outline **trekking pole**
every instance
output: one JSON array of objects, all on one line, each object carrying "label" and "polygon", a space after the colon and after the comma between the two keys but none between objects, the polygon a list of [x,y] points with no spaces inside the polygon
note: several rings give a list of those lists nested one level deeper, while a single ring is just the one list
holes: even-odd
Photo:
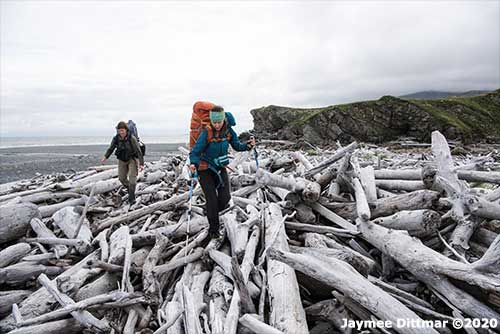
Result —
[{"label": "trekking pole", "polygon": [[[256,145],[254,145],[253,150],[253,155],[256,163],[256,167],[257,169],[259,168],[258,153],[256,149]],[[251,135],[250,139],[254,139],[256,137],[252,136]]]},{"label": "trekking pole", "polygon": [[190,230],[190,222],[192,214],[192,204],[193,190],[195,181],[197,181],[197,174],[196,169],[191,175],[190,185],[189,190],[189,196],[188,213],[187,226],[186,241],[186,245],[185,249],[186,253],[185,255],[187,255],[187,248]]}]

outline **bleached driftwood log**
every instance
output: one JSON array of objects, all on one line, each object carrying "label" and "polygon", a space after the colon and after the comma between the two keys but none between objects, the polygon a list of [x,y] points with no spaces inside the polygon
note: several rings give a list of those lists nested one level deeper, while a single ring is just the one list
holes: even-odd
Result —
[{"label": "bleached driftwood log", "polygon": [[32,293],[28,290],[10,290],[8,291],[0,291],[0,318],[4,317],[11,313],[13,304],[18,304],[24,299]]},{"label": "bleached driftwood log", "polygon": [[[410,210],[429,209],[436,205],[440,196],[438,192],[429,190],[420,190],[412,192],[398,195],[391,197],[379,199],[370,205],[371,217],[375,218],[383,216],[388,216],[403,210]],[[357,216],[355,204],[349,203],[345,203],[337,205],[328,205],[338,215],[346,219],[355,219]]]},{"label": "bleached driftwood log", "polygon": [[369,220],[371,216],[371,214],[367,199],[362,186],[361,183],[358,178],[354,177],[352,180],[355,196],[356,204],[357,216],[365,220]]},{"label": "bleached driftwood log", "polygon": [[166,173],[160,170],[157,170],[156,172],[150,173],[147,174],[145,182],[149,184],[153,184],[159,182],[164,176],[165,178]]},{"label": "bleached driftwood log", "polygon": [[301,222],[305,224],[314,224],[316,221],[316,216],[311,207],[303,203],[299,203],[299,204],[295,206],[296,215],[295,217]]},{"label": "bleached driftwood log", "polygon": [[[160,289],[161,291],[166,284],[170,277],[169,272],[175,268],[183,266],[187,264],[190,265],[194,261],[198,260],[204,254],[196,249],[208,235],[208,231],[206,229],[199,232],[194,239],[185,246],[171,258],[169,262],[165,264],[154,268],[154,274],[159,277],[160,283]],[[188,254],[193,250],[195,250],[192,254]],[[178,293],[179,295],[182,291],[180,289]],[[187,235],[187,231],[183,233]]]},{"label": "bleached driftwood log", "polygon": [[[187,264],[201,259],[204,254],[204,250],[201,248],[197,248],[192,252],[182,257],[174,258],[167,263],[154,267],[153,274],[157,276],[160,276],[168,272],[184,266]],[[187,251],[183,250],[177,254],[182,254],[187,253]]]},{"label": "bleached driftwood log", "polygon": [[315,182],[312,182],[302,178],[294,178],[291,176],[287,178],[267,172],[260,168],[256,173],[256,180],[257,184],[269,186],[273,186],[287,189],[298,193],[302,196],[304,200],[310,202],[314,202],[318,200],[321,192],[321,188],[319,184]]},{"label": "bleached driftwood log", "polygon": [[91,183],[86,185],[82,187],[82,192],[88,194],[91,192],[92,188],[94,188],[94,194],[96,195],[105,193],[117,189],[121,186],[121,182],[118,179],[114,178],[113,179],[97,181],[96,183]]},{"label": "bleached driftwood log", "polygon": [[500,270],[500,256],[498,256],[500,253],[500,235],[497,235],[495,239],[490,246],[483,256],[477,261],[472,264],[473,268],[482,272],[493,273],[498,273]]},{"label": "bleached driftwood log", "polygon": [[[182,194],[174,196],[166,200],[158,202],[117,217],[112,217],[104,220],[99,224],[98,231],[100,231],[108,227],[118,223],[131,221],[152,213],[158,210],[168,210],[174,208],[178,205],[186,202],[189,198],[189,193],[186,192]],[[193,196],[198,196],[201,192],[201,188],[198,188],[193,191]]]},{"label": "bleached driftwood log", "polygon": [[176,285],[176,294],[179,301],[184,311],[182,320],[184,324],[185,333],[202,333],[202,328],[199,317],[205,306],[203,302],[201,293],[209,278],[209,272],[203,270],[200,263],[192,264],[191,262],[187,267],[178,283]]},{"label": "bleached driftwood log", "polygon": [[[91,314],[87,311],[74,311],[70,313],[75,319],[81,323],[86,327],[90,329],[95,329],[99,331],[106,332],[110,330],[109,324],[105,321],[97,319]],[[58,302],[62,307],[75,304],[75,302],[68,296],[59,292],[55,284],[51,281],[42,273],[38,278],[39,281],[49,292]]]},{"label": "bleached driftwood log", "polygon": [[160,289],[158,280],[154,277],[153,270],[154,268],[161,257],[161,255],[165,250],[170,240],[165,236],[161,234],[156,237],[156,241],[155,246],[151,250],[143,266],[142,276],[143,280],[143,289],[149,302],[154,305],[159,304],[160,298]]},{"label": "bleached driftwood log", "polygon": [[14,201],[15,202],[8,202],[0,207],[0,244],[22,237],[29,229],[31,219],[41,216],[37,206],[31,203],[27,203]]},{"label": "bleached driftwood log", "polygon": [[[43,222],[43,221],[37,218],[33,218],[30,223],[31,227],[35,233],[36,233],[39,238],[56,238],[56,236]],[[52,247],[57,258],[64,256],[67,253],[68,249],[65,245],[55,245]]]},{"label": "bleached driftwood log", "polygon": [[[458,169],[453,167],[457,172],[458,179],[470,182],[484,182],[496,184],[500,183],[500,172],[488,171],[462,170],[458,166]],[[410,180],[421,180],[422,169],[418,168],[414,168],[416,169],[400,170],[382,169],[374,171],[376,179],[387,179]]]},{"label": "bleached driftwood log", "polygon": [[81,333],[85,326],[81,324],[81,323],[74,319],[65,319],[63,320],[59,320],[42,324],[25,327],[18,328],[13,330],[8,333],[12,334],[72,334],[76,334]]},{"label": "bleached driftwood log", "polygon": [[61,319],[67,316],[74,311],[89,309],[94,306],[116,301],[120,301],[131,299],[139,295],[135,294],[132,294],[116,291],[110,293],[102,294],[92,297],[53,311],[38,317],[20,321],[16,325],[21,327],[33,325]]},{"label": "bleached driftwood log", "polygon": [[336,161],[340,160],[343,157],[348,153],[354,151],[357,146],[357,142],[353,142],[347,146],[343,147],[338,150],[330,157],[316,166],[312,169],[308,170],[304,175],[305,177],[309,177],[314,175],[320,172],[328,167]]},{"label": "bleached driftwood log", "polygon": [[26,262],[21,262],[0,269],[0,284],[14,285],[18,285],[30,280],[32,280],[37,276],[44,273],[50,276],[55,276],[63,272],[65,268],[57,266],[46,265],[38,264],[33,264]]},{"label": "bleached driftwood log", "polygon": [[270,190],[274,193],[279,196],[280,199],[284,201],[288,201],[292,204],[297,204],[301,201],[300,196],[300,195],[292,191],[288,190],[284,188],[276,187],[269,187]]},{"label": "bleached driftwood log", "polygon": [[[389,320],[396,324],[398,319],[413,319],[416,321],[422,321],[420,317],[397,300],[381,289],[374,285],[361,275],[349,265],[342,261],[334,258],[329,258],[322,256],[310,256],[272,249],[270,256],[276,260],[281,261],[291,266],[296,270],[300,271],[317,279],[340,291],[359,303],[379,318],[385,320]],[[426,333],[438,334],[433,328],[394,328],[397,332],[402,334],[411,333],[417,334]]]},{"label": "bleached driftwood log", "polygon": [[125,257],[127,240],[130,234],[128,226],[122,226],[110,235],[110,253],[108,261],[111,264],[121,264]]},{"label": "bleached driftwood log", "polygon": [[391,229],[398,230],[406,230],[411,235],[420,237],[428,235],[437,231],[440,224],[440,216],[436,211],[425,209],[421,210],[408,211],[404,210],[387,217],[379,217],[372,222]]},{"label": "bleached driftwood log", "polygon": [[383,189],[391,191],[406,191],[410,192],[418,190],[427,189],[422,181],[414,180],[386,180],[376,179],[375,182],[376,186]]},{"label": "bleached driftwood log", "polygon": [[304,171],[299,174],[303,175],[306,170],[309,170],[313,168],[313,166],[311,162],[299,151],[296,151],[292,153],[292,157],[299,162],[302,166],[302,169]]},{"label": "bleached driftwood log", "polygon": [[29,182],[29,180],[18,180],[20,181],[16,181],[0,184],[0,195],[2,195],[2,196],[9,193],[14,192],[21,187],[23,183]]},{"label": "bleached driftwood log", "polygon": [[224,274],[219,266],[215,265],[212,274],[209,286],[208,295],[211,299],[209,303],[210,322],[212,333],[224,333],[224,322],[228,308],[227,301],[234,295],[233,290],[233,286]]},{"label": "bleached driftwood log", "polygon": [[468,241],[476,226],[474,220],[470,220],[465,217],[465,212],[467,209],[464,202],[464,196],[468,193],[469,188],[465,182],[459,180],[453,162],[450,150],[447,142],[444,136],[438,131],[432,132],[432,151],[434,155],[437,168],[434,185],[446,193],[452,202],[451,217],[457,222],[457,226],[453,232],[450,241],[450,246],[457,249],[460,253],[469,248]]},{"label": "bleached driftwood log", "polygon": [[[154,244],[156,240],[156,236],[161,233],[171,238],[175,238],[187,235],[187,222],[181,222],[174,225],[169,225],[162,227],[150,230],[146,232],[135,234],[132,235],[132,240],[135,247]],[[194,218],[196,219],[191,220],[189,228],[189,234],[193,235],[199,232],[203,229],[208,227],[208,223],[206,217]]]},{"label": "bleached driftwood log", "polygon": [[[351,248],[347,247],[324,235],[313,233],[304,233],[304,243],[306,247],[291,247],[291,252],[303,252],[315,255],[318,252],[325,256],[332,256],[350,264],[360,273],[365,276],[377,266],[374,260],[357,252]],[[316,248],[313,250],[308,248]],[[335,252],[331,252],[332,249]]]},{"label": "bleached driftwood log", "polygon": [[483,182],[496,184],[500,184],[500,172],[488,171],[461,170],[459,169],[457,172],[459,179],[464,180],[470,182]]},{"label": "bleached driftwood log", "polygon": [[81,197],[81,194],[74,192],[59,192],[46,191],[30,195],[24,196],[23,195],[22,200],[25,202],[29,202],[37,204],[51,200],[52,201],[58,201],[65,200],[69,198],[77,198]]},{"label": "bleached driftwood log", "polygon": [[[45,288],[40,288],[35,292],[21,302],[19,310],[23,318],[31,318],[49,311],[49,310],[55,301],[50,296]],[[67,281],[71,277],[75,278],[71,282],[71,287],[74,289],[78,289],[83,282],[90,277],[95,274],[87,269],[84,269],[86,262],[93,259],[97,259],[97,253],[94,252],[72,267],[57,277],[58,280],[63,281]],[[12,314],[0,321],[0,331],[8,331],[14,329],[14,320]]]},{"label": "bleached driftwood log", "polygon": [[332,183],[332,181],[334,181],[337,176],[337,169],[332,166],[330,166],[320,174],[319,175],[315,175],[314,178],[319,185],[320,183],[320,185],[322,189],[326,187]]},{"label": "bleached driftwood log", "polygon": [[374,170],[372,166],[366,166],[368,167],[360,168],[359,173],[359,178],[362,185],[368,202],[374,202],[377,198],[377,193],[374,172]]},{"label": "bleached driftwood log", "polygon": [[[22,197],[23,202],[24,201],[28,201],[24,198],[33,195],[37,195],[46,191],[48,189],[45,187],[40,187],[40,188],[29,190],[17,192],[14,192],[10,194],[7,194],[0,196],[0,202],[6,202],[13,199],[17,197]],[[1,203],[4,204],[6,203]]]},{"label": "bleached driftwood log", "polygon": [[6,267],[10,264],[17,262],[29,253],[31,249],[30,245],[26,243],[17,243],[4,249],[0,251],[0,268]]},{"label": "bleached driftwood log", "polygon": [[57,188],[64,189],[72,189],[75,191],[80,192],[84,186],[95,183],[99,181],[106,180],[112,178],[118,177],[118,168],[113,168],[108,170],[97,173],[79,180],[75,181],[70,180],[57,185],[56,184]]},{"label": "bleached driftwood log", "polygon": [[75,301],[81,301],[101,295],[110,293],[118,288],[118,284],[119,278],[116,274],[108,272],[107,271],[94,280],[89,282],[76,291],[74,298]]},{"label": "bleached driftwood log", "polygon": [[[241,272],[242,276],[243,284],[248,284],[249,277],[253,264],[253,262],[260,235],[260,228],[255,225],[252,233],[247,244],[244,257],[242,261],[241,267]],[[224,323],[224,331],[226,334],[235,333],[237,329],[238,319],[240,316],[240,306],[241,294],[240,289],[235,288],[233,294],[229,308],[227,314],[226,320]]]},{"label": "bleached driftwood log", "polygon": [[[267,272],[270,303],[271,304],[270,325],[286,333],[308,333],[304,310],[300,301],[300,295],[295,273],[289,266],[273,259],[268,259],[267,266]],[[288,252],[288,248],[281,209],[275,204],[271,202],[265,215],[265,223],[266,227],[265,236],[265,240],[266,248],[271,247]]]},{"label": "bleached driftwood log", "polygon": [[[81,216],[75,211],[73,207],[64,207],[53,214],[52,219],[54,220],[54,224],[60,228],[68,238],[73,238],[77,230]],[[83,241],[88,244],[90,244],[92,240],[92,233],[89,226],[88,221],[85,219],[76,238]]]},{"label": "bleached driftwood log", "polygon": [[492,202],[477,196],[468,195],[463,197],[465,205],[471,214],[481,218],[492,219],[500,219],[500,204]]},{"label": "bleached driftwood log", "polygon": [[87,201],[88,197],[84,195],[80,198],[67,200],[63,202],[55,204],[43,206],[39,207],[40,213],[43,218],[51,216],[58,211],[64,208],[84,205]]},{"label": "bleached driftwood log", "polygon": [[[19,310],[24,320],[25,319],[29,319],[47,312],[50,310],[55,301],[47,291],[45,288],[40,288],[22,301],[20,305]],[[98,260],[97,252],[93,252],[77,264],[73,266],[58,276],[56,279],[62,282],[65,281],[65,285],[69,286],[73,289],[78,289],[84,282],[86,280],[95,275],[95,272],[85,268],[87,262],[93,259]],[[14,329],[14,320],[12,314],[0,321],[0,332],[7,332]]]},{"label": "bleached driftwood log", "polygon": [[259,320],[256,316],[249,314],[245,314],[240,317],[239,322],[242,326],[246,328],[252,332],[258,334],[284,334],[284,332],[266,324]]},{"label": "bleached driftwood log", "polygon": [[484,199],[485,199],[492,202],[498,202],[496,201],[500,200],[500,186],[494,190],[486,195],[484,195]]},{"label": "bleached driftwood log", "polygon": [[[345,219],[325,207],[319,203],[311,203],[310,206],[321,215],[323,216],[330,221],[342,227],[347,230],[351,231],[356,232],[357,230],[356,226]],[[354,205],[353,208],[355,207]]]},{"label": "bleached driftwood log", "polygon": [[226,232],[231,244],[232,254],[241,259],[243,256],[248,241],[248,237],[249,229],[255,224],[259,221],[259,217],[254,215],[250,216],[246,221],[241,223],[236,220],[236,214],[229,213],[222,216],[222,221],[226,229]]},{"label": "bleached driftwood log", "polygon": [[408,180],[422,180],[422,170],[417,168],[415,169],[409,169],[405,170],[401,169],[382,169],[374,170],[374,175],[376,179],[385,179]]},{"label": "bleached driftwood log", "polygon": [[330,234],[339,236],[350,237],[359,234],[359,232],[327,226],[321,225],[317,225],[305,224],[294,222],[286,221],[285,224],[286,229],[300,231],[305,232],[309,232],[323,234]]},{"label": "bleached driftwood log", "polygon": [[[369,222],[358,220],[358,225],[365,239],[382,251],[396,260],[417,278],[446,296],[451,303],[466,314],[473,317],[485,316],[491,318],[499,318],[500,314],[480,302],[472,296],[453,286],[446,277],[464,281],[490,291],[500,291],[500,283],[498,279],[485,272],[474,270],[473,266],[452,260],[422,244],[420,240],[410,237],[407,232],[392,230]],[[498,248],[492,253],[498,255]]]}]

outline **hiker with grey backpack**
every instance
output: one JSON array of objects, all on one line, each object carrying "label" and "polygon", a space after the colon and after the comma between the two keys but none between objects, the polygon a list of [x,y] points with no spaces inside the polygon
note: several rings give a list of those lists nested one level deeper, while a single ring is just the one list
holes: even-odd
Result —
[{"label": "hiker with grey backpack", "polygon": [[230,182],[226,169],[229,162],[228,153],[229,145],[237,151],[250,151],[255,145],[255,139],[251,139],[246,143],[241,143],[236,133],[232,128],[236,123],[232,114],[224,111],[222,107],[209,102],[196,102],[193,108],[190,133],[190,170],[193,176],[197,176],[206,200],[206,212],[209,224],[209,234],[212,239],[219,237],[219,212],[227,208],[230,198]]},{"label": "hiker with grey backpack", "polygon": [[144,168],[144,158],[137,138],[129,132],[128,124],[121,120],[116,127],[117,133],[113,138],[110,145],[101,161],[104,164],[114,151],[116,150],[115,154],[118,160],[118,171],[119,179],[122,184],[128,191],[128,200],[131,205],[135,203],[135,192],[138,172],[142,171]]}]

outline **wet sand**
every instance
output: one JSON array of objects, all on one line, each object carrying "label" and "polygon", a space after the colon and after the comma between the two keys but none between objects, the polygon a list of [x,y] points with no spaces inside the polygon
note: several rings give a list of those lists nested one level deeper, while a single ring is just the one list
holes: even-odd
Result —
[{"label": "wet sand", "polygon": [[[33,177],[38,174],[51,174],[69,171],[77,171],[84,170],[91,166],[99,165],[108,145],[70,145],[66,146],[48,146],[9,148],[0,148],[0,184]],[[146,144],[147,148],[145,161],[155,161],[167,153],[177,151],[178,146],[187,146],[183,143],[175,144]],[[117,164],[114,153],[105,164]]]}]

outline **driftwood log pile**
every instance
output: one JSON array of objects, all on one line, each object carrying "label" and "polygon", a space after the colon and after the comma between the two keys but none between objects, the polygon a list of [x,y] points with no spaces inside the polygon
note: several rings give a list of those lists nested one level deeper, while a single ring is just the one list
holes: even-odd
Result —
[{"label": "driftwood log pile", "polygon": [[0,185],[0,333],[166,333],[170,334],[231,333],[456,333],[452,327],[411,327],[357,329],[345,325],[350,320],[415,321],[437,321],[470,318],[488,319],[490,328],[468,329],[462,333],[499,333],[500,311],[500,177],[498,154],[452,156],[446,140],[438,131],[432,135],[432,146],[419,151],[394,153],[386,149],[354,143],[331,151],[314,148],[306,152],[277,149],[278,143],[259,148],[258,167],[252,152],[235,153],[231,163],[232,202],[221,214],[221,238],[208,241],[203,193],[196,183],[190,205],[187,153],[185,149],[148,165],[139,176],[136,204],[129,206],[114,166],[102,166],[71,174],[43,175],[32,179]]}]

